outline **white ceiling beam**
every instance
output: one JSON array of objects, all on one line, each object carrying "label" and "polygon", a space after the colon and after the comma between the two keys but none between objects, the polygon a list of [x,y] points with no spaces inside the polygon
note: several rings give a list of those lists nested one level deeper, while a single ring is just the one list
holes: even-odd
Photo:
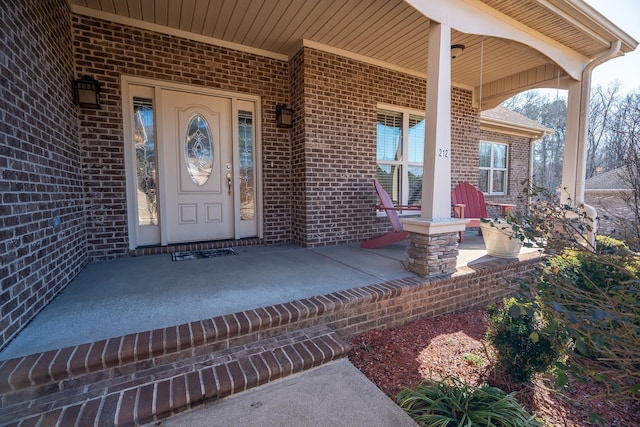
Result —
[{"label": "white ceiling beam", "polygon": [[583,68],[589,62],[588,58],[514,19],[507,16],[477,0],[403,0],[428,18],[450,26],[455,29],[466,33],[483,35],[517,41],[531,47],[545,55],[558,64],[575,80],[580,80]]}]

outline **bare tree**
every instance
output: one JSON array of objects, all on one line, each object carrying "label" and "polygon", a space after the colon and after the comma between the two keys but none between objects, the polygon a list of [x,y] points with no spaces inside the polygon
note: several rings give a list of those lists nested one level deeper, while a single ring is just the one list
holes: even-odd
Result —
[{"label": "bare tree", "polygon": [[517,95],[504,102],[504,106],[537,122],[553,130],[554,132],[535,144],[533,153],[534,157],[533,176],[533,182],[537,185],[554,192],[560,185],[562,174],[562,166],[564,142],[566,133],[566,100],[564,95],[552,97],[538,90],[532,90]]},{"label": "bare tree", "polygon": [[586,177],[588,178],[597,174],[598,171],[604,171],[612,169],[612,165],[606,163],[612,159],[607,154],[611,147],[610,142],[615,140],[612,132],[617,115],[617,107],[620,89],[620,83],[617,81],[609,85],[606,89],[599,85],[594,88],[591,95],[590,104],[590,112],[588,122],[587,153],[587,164]]},{"label": "bare tree", "polygon": [[[563,158],[564,144],[566,136],[566,117],[567,105],[565,99],[557,97],[556,99],[548,100],[543,109],[540,119],[540,123],[553,130],[552,134],[546,137],[535,145],[534,150],[534,183],[548,189],[550,191],[554,191],[560,187],[562,176]],[[539,164],[538,159],[546,165]]]},{"label": "bare tree", "polygon": [[640,92],[635,92],[626,96],[620,108],[620,122],[621,126],[617,129],[617,135],[620,141],[620,150],[623,154],[623,159],[624,177],[627,185],[631,190],[630,194],[624,198],[630,213],[626,218],[619,218],[618,220],[625,232],[625,240],[637,249],[640,249]]}]

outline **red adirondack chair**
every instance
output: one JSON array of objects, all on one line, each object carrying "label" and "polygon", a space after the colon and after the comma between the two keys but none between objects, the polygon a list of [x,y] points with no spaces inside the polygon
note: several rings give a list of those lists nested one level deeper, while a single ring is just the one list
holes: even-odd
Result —
[{"label": "red adirondack chair", "polygon": [[405,240],[407,238],[408,232],[404,230],[398,214],[398,210],[420,210],[420,206],[406,206],[394,205],[392,199],[376,178],[374,181],[374,186],[381,204],[376,205],[376,210],[384,210],[391,224],[392,229],[384,234],[372,238],[361,243],[362,248],[372,249],[377,248]]},{"label": "red adirondack chair", "polygon": [[[484,218],[488,218],[487,205],[501,207],[503,216],[516,207],[512,204],[506,204],[491,202],[486,202],[483,193],[468,182],[462,180],[451,193],[451,197],[455,218],[466,218],[471,220],[466,226],[469,227],[480,227],[480,219]],[[460,242],[464,242],[464,231],[460,232]]]}]

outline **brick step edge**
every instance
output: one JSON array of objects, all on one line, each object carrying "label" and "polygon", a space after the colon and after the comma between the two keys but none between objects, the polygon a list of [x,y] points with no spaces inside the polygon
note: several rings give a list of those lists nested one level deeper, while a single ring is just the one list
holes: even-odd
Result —
[{"label": "brick step edge", "polygon": [[320,316],[329,314],[357,301],[374,303],[397,295],[401,290],[419,284],[419,280],[406,279],[357,289],[338,292],[211,318],[184,324],[126,335],[1,361],[0,366],[0,396],[34,386],[51,387],[60,382],[89,374],[112,370],[128,365],[164,364],[169,360],[190,357],[200,352],[208,352],[253,341],[267,335],[271,336],[283,333],[290,329],[293,323],[307,323]]},{"label": "brick step edge", "polygon": [[38,400],[16,405],[16,408],[4,407],[0,422],[1,426],[64,426],[71,425],[132,426],[154,422],[191,408],[218,400],[290,375],[304,371],[347,356],[350,347],[339,335],[322,324],[311,328],[284,335],[284,339],[276,340],[282,344],[271,348],[249,349],[245,346],[236,353],[231,349],[227,350],[230,357],[225,362],[200,367],[201,363],[192,363],[191,369],[177,368],[178,373],[171,376],[171,369],[177,369],[175,365],[166,366],[169,373],[158,375],[158,379],[111,391],[107,390],[99,396],[85,398],[86,386],[76,389],[73,396],[68,395],[69,389],[59,400],[51,399],[46,404]]}]

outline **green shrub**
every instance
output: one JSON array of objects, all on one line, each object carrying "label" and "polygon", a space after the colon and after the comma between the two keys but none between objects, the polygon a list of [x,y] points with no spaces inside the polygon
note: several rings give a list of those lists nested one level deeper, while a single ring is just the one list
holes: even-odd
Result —
[{"label": "green shrub", "polygon": [[528,382],[534,373],[545,372],[560,356],[562,352],[564,341],[561,330],[555,322],[544,321],[540,312],[535,311],[531,302],[518,301],[514,298],[504,299],[504,309],[492,304],[488,309],[489,319],[489,327],[487,333],[487,338],[494,346],[498,355],[498,362],[515,381],[522,383]]},{"label": "green shrub", "polygon": [[621,241],[608,237],[598,237],[596,253],[569,249],[548,259],[542,273],[541,279],[534,289],[535,293],[547,303],[547,313],[563,321],[574,344],[576,353],[620,371],[620,378],[639,378],[637,349],[640,343],[640,257],[634,253]]},{"label": "green shrub", "polygon": [[639,401],[640,397],[640,256],[638,252],[637,235],[626,242],[603,236],[597,236],[595,249],[582,237],[586,232],[593,231],[594,221],[582,207],[573,207],[570,197],[565,205],[557,203],[557,195],[539,187],[527,185],[523,195],[532,202],[521,219],[532,226],[524,232],[544,249],[547,259],[518,282],[522,297],[530,299],[543,313],[546,319],[554,319],[563,329],[570,340],[566,350],[566,363],[555,363],[556,384],[567,385],[569,376],[578,381],[595,381],[606,387],[606,399]]},{"label": "green shrub", "polygon": [[602,242],[597,253],[572,249],[567,249],[559,255],[550,257],[544,272],[543,280],[554,282],[558,280],[568,281],[575,284],[578,289],[592,293],[617,291],[621,284],[627,283],[631,279],[639,277],[640,267],[640,262],[626,247],[623,242],[610,238],[600,238],[598,242]]},{"label": "green shrub", "polygon": [[526,427],[543,426],[532,416],[510,395],[497,388],[486,385],[475,387],[468,385],[456,378],[451,377],[438,381],[429,381],[420,385],[414,390],[405,390],[398,395],[398,403],[417,423],[426,427],[489,426],[502,427]]},{"label": "green shrub", "polygon": [[601,235],[596,235],[596,249],[598,253],[611,254],[625,255],[629,255],[632,253],[630,249],[624,241],[609,236]]}]

